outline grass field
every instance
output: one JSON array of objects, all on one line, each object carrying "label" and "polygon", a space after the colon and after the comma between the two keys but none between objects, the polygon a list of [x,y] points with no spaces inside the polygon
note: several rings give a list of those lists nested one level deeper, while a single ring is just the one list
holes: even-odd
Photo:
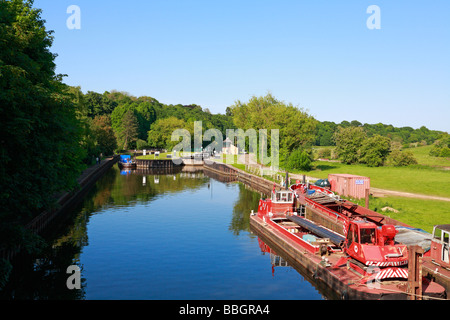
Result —
[{"label": "grass field", "polygon": [[[434,225],[441,224],[448,224],[450,221],[450,216],[449,203],[444,201],[428,200],[399,197],[384,197],[378,198],[370,197],[369,204],[369,208],[392,218],[405,223],[414,227],[420,228],[431,233]],[[398,213],[390,211],[382,212],[381,208],[389,207],[399,211]],[[365,198],[360,200],[351,200],[363,206],[365,203]]]},{"label": "grass field", "polygon": [[432,148],[432,144],[428,146],[424,146],[413,148],[405,149],[412,152],[416,158],[419,164],[424,165],[435,167],[450,167],[450,158],[447,158],[430,156],[429,153]]},{"label": "grass field", "polygon": [[435,157],[428,155],[432,146],[424,146],[405,150],[411,150],[420,164],[406,167],[393,167],[389,166],[379,167],[368,167],[364,165],[348,165],[337,162],[317,161],[313,161],[314,170],[302,173],[319,178],[327,178],[329,173],[343,173],[359,175],[370,177],[372,187],[384,189],[439,196],[450,197],[450,170],[445,170],[445,167],[450,167],[450,160],[446,158]]},{"label": "grass field", "polygon": [[415,193],[440,196],[445,197],[450,197],[450,170],[437,169],[419,165],[404,167],[369,167],[362,165],[347,165],[339,163],[326,162],[322,161],[313,161],[315,169],[306,173],[311,176],[321,178],[327,178],[329,173],[341,173],[352,174],[370,177],[371,181],[371,187]]}]

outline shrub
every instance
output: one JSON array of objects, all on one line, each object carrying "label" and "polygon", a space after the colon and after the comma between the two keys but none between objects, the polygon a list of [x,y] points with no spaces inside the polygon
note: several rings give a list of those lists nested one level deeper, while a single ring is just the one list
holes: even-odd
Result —
[{"label": "shrub", "polygon": [[322,158],[329,159],[331,158],[331,150],[329,148],[326,148],[318,150],[318,158]]},{"label": "shrub", "polygon": [[151,148],[147,142],[147,141],[140,139],[138,139],[136,143],[137,149],[140,150],[147,149],[145,148],[149,149]]},{"label": "shrub", "polygon": [[364,140],[359,150],[360,157],[358,162],[367,164],[367,166],[371,167],[375,167],[382,166],[390,152],[391,142],[389,138],[378,135],[374,135],[374,136]]},{"label": "shrub", "polygon": [[298,149],[291,153],[287,161],[287,168],[290,169],[298,169],[308,171],[310,171],[312,168],[311,164],[312,160],[310,155],[308,152]]},{"label": "shrub", "polygon": [[404,151],[394,150],[390,155],[390,161],[392,165],[397,167],[402,166],[406,166],[410,165],[417,164],[417,161],[411,151]]}]

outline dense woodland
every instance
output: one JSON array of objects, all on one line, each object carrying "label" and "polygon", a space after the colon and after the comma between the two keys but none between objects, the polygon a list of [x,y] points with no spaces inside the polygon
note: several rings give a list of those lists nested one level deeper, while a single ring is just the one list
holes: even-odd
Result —
[{"label": "dense woodland", "polygon": [[[63,83],[63,76],[55,73],[55,55],[50,50],[53,40],[52,32],[46,29],[40,10],[34,9],[32,1],[16,0],[8,1],[0,0],[0,111],[2,116],[0,122],[0,159],[1,163],[0,198],[2,205],[0,209],[0,250],[20,247],[31,254],[46,246],[42,239],[28,230],[25,226],[32,218],[53,204],[55,194],[63,190],[71,190],[77,186],[76,179],[85,167],[94,163],[95,157],[109,155],[122,150],[153,147],[171,149],[170,137],[173,130],[183,128],[193,133],[194,121],[202,121],[203,131],[212,128],[218,129],[225,135],[227,129],[280,129],[280,163],[287,168],[306,169],[311,167],[311,146],[336,146],[339,158],[348,163],[363,163],[373,166],[383,165],[389,155],[413,144],[434,144],[432,155],[450,157],[450,141],[449,134],[424,128],[414,129],[409,127],[397,128],[391,125],[377,124],[362,124],[356,121],[337,123],[318,121],[302,109],[278,100],[270,94],[263,97],[253,97],[247,102],[237,102],[226,109],[225,114],[213,114],[206,108],[193,104],[166,105],[149,96],[135,97],[124,92],[114,91],[100,93],[91,91],[83,93],[80,87],[70,87]],[[11,267],[9,261],[1,260],[0,265],[0,287],[6,280]]]}]

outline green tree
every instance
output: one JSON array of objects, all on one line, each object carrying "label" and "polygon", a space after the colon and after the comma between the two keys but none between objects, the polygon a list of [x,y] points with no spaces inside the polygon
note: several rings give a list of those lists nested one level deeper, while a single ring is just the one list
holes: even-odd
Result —
[{"label": "green tree", "polygon": [[271,141],[270,129],[279,129],[280,145],[280,154],[289,155],[293,150],[311,145],[315,138],[315,132],[317,121],[305,111],[291,104],[287,104],[278,100],[269,93],[266,96],[260,97],[253,96],[246,104],[238,101],[227,112],[232,114],[234,123],[236,127],[244,130],[253,129],[257,132],[261,129],[268,129],[268,141]]},{"label": "green tree", "polygon": [[364,163],[371,167],[375,167],[384,165],[386,159],[390,152],[391,141],[388,137],[384,137],[379,135],[375,135],[363,141],[361,146],[359,150],[359,162]]},{"label": "green tree", "polygon": [[143,102],[136,105],[135,110],[138,122],[138,133],[139,139],[147,140],[148,136],[148,132],[152,123],[156,120],[156,112],[152,104],[148,102]]},{"label": "green tree", "polygon": [[367,135],[362,127],[339,127],[334,136],[334,139],[336,144],[336,148],[335,150],[339,157],[344,163],[348,164],[359,163],[359,151],[365,139],[367,139]]},{"label": "green tree", "polygon": [[440,136],[438,140],[435,141],[433,146],[429,153],[431,156],[442,157],[450,157],[450,135],[446,133]]},{"label": "green tree", "polygon": [[103,153],[103,155],[111,155],[117,147],[117,143],[116,138],[112,129],[110,117],[109,115],[104,115],[100,116],[97,116],[92,120],[91,125],[91,130],[95,138],[95,143],[97,148],[96,155]]},{"label": "green tree", "polygon": [[86,156],[80,145],[82,130],[76,114],[76,107],[72,102],[68,87],[62,83],[62,76],[55,74],[55,55],[50,52],[53,39],[51,32],[46,30],[40,10],[33,8],[33,1],[11,0],[13,1],[0,1],[0,112],[1,116],[0,131],[0,197],[0,248],[13,248],[18,245],[27,250],[33,250],[41,240],[24,226],[34,217],[55,202],[53,197],[56,192],[73,189],[77,184],[76,179],[83,168],[80,161]]},{"label": "green tree", "polygon": [[301,170],[310,171],[312,168],[311,162],[312,163],[311,155],[307,152],[303,150],[299,149],[294,151],[293,151],[288,158],[287,163],[286,165],[287,169],[293,170],[297,169]]},{"label": "green tree", "polygon": [[[158,120],[152,124],[148,133],[148,145],[158,148],[164,148],[168,150],[172,150],[180,141],[171,141],[172,133],[177,129],[186,129],[186,121],[182,120],[175,117],[171,117],[167,118]],[[191,151],[189,150],[183,150],[186,151]]]},{"label": "green tree", "polygon": [[116,135],[119,147],[125,150],[136,147],[136,142],[138,139],[138,130],[139,126],[137,118],[133,110],[128,110],[124,115],[120,126],[116,132]]},{"label": "green tree", "polygon": [[96,116],[101,115],[111,114],[112,111],[116,108],[118,104],[113,100],[109,99],[108,93],[102,94],[96,93],[98,92],[88,91],[84,98],[88,111],[88,115],[93,118]]},{"label": "green tree", "polygon": [[389,157],[389,160],[392,165],[397,167],[402,166],[406,166],[414,164],[417,164],[417,161],[412,152],[408,150],[409,151],[401,151],[397,149],[392,151]]}]

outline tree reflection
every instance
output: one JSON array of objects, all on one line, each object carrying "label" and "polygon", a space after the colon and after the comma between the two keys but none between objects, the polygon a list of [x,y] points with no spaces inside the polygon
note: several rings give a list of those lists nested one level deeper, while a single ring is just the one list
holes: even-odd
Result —
[{"label": "tree reflection", "polygon": [[[77,265],[83,270],[80,260],[82,249],[89,244],[87,229],[90,218],[110,207],[125,206],[133,206],[137,203],[148,203],[163,195],[198,189],[210,184],[212,178],[227,183],[234,181],[229,177],[215,176],[205,171],[196,169],[178,169],[150,171],[146,170],[133,170],[129,172],[122,172],[115,166],[102,177],[97,182],[87,194],[82,202],[53,221],[43,236],[47,243],[44,251],[34,256],[20,256],[17,260],[8,284],[0,293],[0,299],[50,299],[54,300],[59,299],[69,300],[85,298],[86,282],[81,271],[81,290],[69,290],[65,284],[69,276],[66,271],[68,266]],[[249,231],[249,215],[252,210],[257,210],[258,204],[261,194],[238,182],[239,195],[238,199],[234,204],[231,221],[228,229],[235,235],[239,235],[243,231]]]},{"label": "tree reflection", "polygon": [[258,207],[259,201],[262,195],[242,183],[239,183],[239,197],[234,205],[232,217],[229,229],[235,235],[239,235],[241,231],[250,231],[249,217],[252,210],[256,211]]}]

